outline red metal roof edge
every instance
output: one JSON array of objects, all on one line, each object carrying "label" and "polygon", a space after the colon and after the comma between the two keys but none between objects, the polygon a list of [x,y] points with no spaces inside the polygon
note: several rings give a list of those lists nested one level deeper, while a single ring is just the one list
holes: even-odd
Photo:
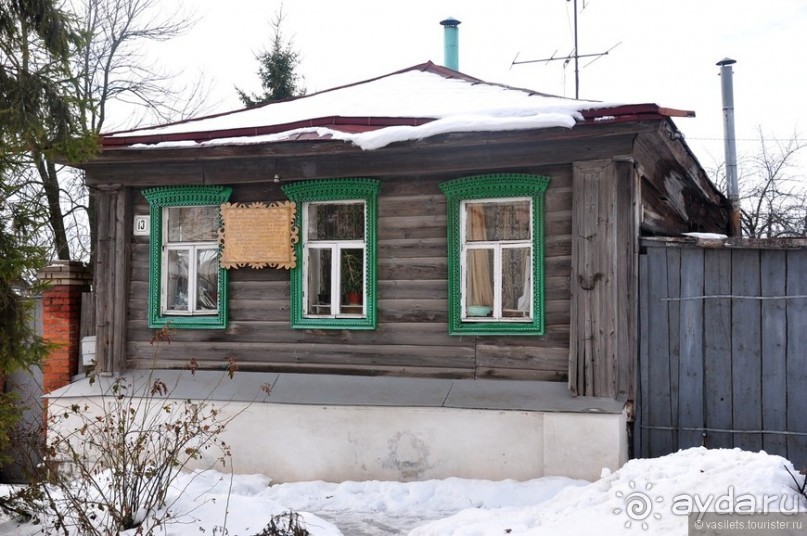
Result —
[{"label": "red metal roof edge", "polygon": [[[435,118],[395,117],[355,117],[330,116],[284,124],[208,131],[148,135],[142,136],[134,135],[130,136],[102,137],[102,147],[122,147],[137,144],[154,144],[164,142],[189,141],[201,142],[216,139],[274,134],[303,128],[330,127],[347,132],[367,131],[392,126],[419,126],[435,120]],[[661,107],[648,103],[636,105],[624,105],[586,110],[580,111],[586,123],[615,122],[624,122],[644,120],[656,120],[668,117],[694,117],[694,112]]]},{"label": "red metal roof edge", "polygon": [[580,112],[586,122],[593,122],[606,117],[612,116],[614,121],[619,120],[634,120],[632,118],[641,117],[649,119],[654,118],[681,117],[695,117],[695,111],[682,110],[665,107],[661,107],[656,104],[650,103],[639,104],[621,105],[609,107],[587,109]]}]

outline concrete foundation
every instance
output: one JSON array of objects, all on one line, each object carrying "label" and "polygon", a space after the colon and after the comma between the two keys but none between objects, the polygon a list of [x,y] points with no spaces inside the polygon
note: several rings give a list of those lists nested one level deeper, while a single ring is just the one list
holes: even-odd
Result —
[{"label": "concrete foundation", "polygon": [[[215,373],[199,372],[194,375],[172,371],[154,371],[151,376],[129,372],[130,380],[142,390],[157,377],[169,386],[169,398],[179,403],[204,400],[219,407],[228,424],[223,438],[232,448],[232,468],[238,473],[264,473],[277,482],[308,481],[384,480],[405,481],[455,477],[496,480],[509,479],[524,480],[553,474],[591,480],[599,478],[604,467],[616,471],[627,459],[626,415],[620,403],[609,399],[571,397],[564,383],[345,377],[312,375],[238,373],[233,380]],[[49,409],[55,413],[81,399],[91,399],[90,407],[101,407],[101,391],[109,379],[91,385],[84,379],[50,395]],[[272,393],[267,399],[260,387],[272,386]],[[210,467],[212,460],[201,460],[198,467]],[[167,402],[158,396],[155,408]]]}]

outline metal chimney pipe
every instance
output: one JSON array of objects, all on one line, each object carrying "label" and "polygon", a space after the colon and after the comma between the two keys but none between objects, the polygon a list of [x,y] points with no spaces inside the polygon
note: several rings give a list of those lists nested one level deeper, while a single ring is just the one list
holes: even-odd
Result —
[{"label": "metal chimney pipe", "polygon": [[734,113],[733,78],[733,71],[732,66],[737,61],[729,58],[725,58],[716,64],[720,69],[724,125],[724,144],[727,184],[727,193],[732,206],[732,211],[730,225],[731,236],[740,236],[741,232],[740,219],[740,207],[737,166],[736,143]]},{"label": "metal chimney pipe", "polygon": [[458,25],[462,23],[451,16],[439,23],[444,26],[444,66],[457,71],[459,67],[458,60]]}]

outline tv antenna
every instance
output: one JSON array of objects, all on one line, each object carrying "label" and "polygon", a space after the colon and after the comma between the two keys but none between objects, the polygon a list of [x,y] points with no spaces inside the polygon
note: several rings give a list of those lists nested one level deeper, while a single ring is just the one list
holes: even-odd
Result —
[{"label": "tv antenna", "polygon": [[[527,60],[517,61],[518,53],[510,66],[515,65],[556,61],[564,61],[564,66],[573,59],[574,60],[575,80],[575,99],[579,99],[579,58],[595,58],[585,65],[584,68],[600,58],[607,55],[618,46],[622,43],[620,42],[613,46],[605,52],[586,54],[578,54],[578,0],[565,0],[573,2],[574,14],[573,24],[574,28],[574,48],[567,56],[555,56],[557,50],[548,58],[533,60]],[[585,0],[582,1],[585,9]]]}]

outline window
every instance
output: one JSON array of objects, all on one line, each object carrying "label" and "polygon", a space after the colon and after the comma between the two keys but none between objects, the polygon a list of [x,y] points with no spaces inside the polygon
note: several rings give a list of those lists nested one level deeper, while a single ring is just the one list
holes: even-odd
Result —
[{"label": "window", "polygon": [[448,228],[449,303],[449,330],[451,334],[475,334],[482,335],[525,334],[538,335],[543,333],[543,198],[549,179],[545,177],[515,174],[502,174],[461,178],[440,185],[447,198]]},{"label": "window", "polygon": [[297,256],[301,261],[292,273],[292,291],[291,320],[293,328],[374,329],[376,325],[375,297],[376,293],[375,258],[376,204],[379,182],[368,179],[338,179],[300,182],[288,185],[283,188],[287,196],[296,203],[301,223],[301,239],[297,246]]},{"label": "window", "polygon": [[220,268],[219,259],[218,230],[220,226],[220,205],[228,200],[232,189],[226,187],[167,187],[144,190],[143,194],[150,204],[151,223],[150,252],[149,327],[158,328],[169,322],[175,328],[226,328],[226,314],[227,271]]}]

